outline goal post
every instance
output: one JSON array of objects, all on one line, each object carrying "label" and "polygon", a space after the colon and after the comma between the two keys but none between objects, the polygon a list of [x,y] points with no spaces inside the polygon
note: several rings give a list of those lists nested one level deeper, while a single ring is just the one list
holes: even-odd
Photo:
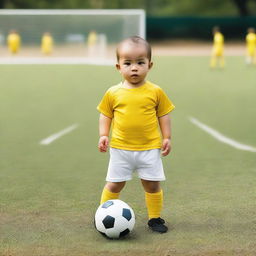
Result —
[{"label": "goal post", "polygon": [[[85,58],[92,57],[109,58],[118,42],[127,37],[137,35],[143,38],[146,36],[145,11],[140,9],[94,9],[87,10],[83,9],[43,10],[20,10],[4,9],[0,11],[0,48],[7,48],[6,40],[11,30],[17,31],[21,38],[21,45],[19,53],[15,56],[40,57],[41,55],[40,48],[43,34],[47,33],[52,36],[54,44],[52,57],[81,57]],[[89,56],[89,47],[94,44],[96,48],[94,56]],[[4,56],[4,51],[8,55],[5,51],[0,50],[0,58]],[[93,40],[92,33],[95,33]]]}]

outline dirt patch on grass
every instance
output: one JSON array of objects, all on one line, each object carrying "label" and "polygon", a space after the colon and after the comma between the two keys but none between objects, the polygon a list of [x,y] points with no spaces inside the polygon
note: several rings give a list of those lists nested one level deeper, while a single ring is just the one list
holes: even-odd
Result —
[{"label": "dirt patch on grass", "polygon": [[[160,43],[156,42],[156,43],[152,42],[153,54],[156,56],[209,56],[211,53],[212,47],[212,43],[210,42],[192,41],[177,41],[173,40],[175,41],[165,41]],[[241,43],[237,42],[239,43],[234,42],[236,43],[226,43],[225,46],[225,51],[224,52],[226,56],[243,56],[245,53],[245,47],[246,46]]]},{"label": "dirt patch on grass", "polygon": [[[212,43],[208,42],[192,41],[177,41],[152,42],[153,55],[156,56],[209,56],[211,52],[212,47]],[[55,46],[53,52],[50,56],[54,57],[88,57],[88,51],[85,45],[79,45]],[[3,57],[49,57],[49,56],[45,56],[41,53],[40,46],[22,47],[21,48],[19,53],[15,55],[10,54],[7,48],[1,45],[0,50],[0,58]],[[245,55],[245,45],[241,43],[226,43],[224,52],[226,56],[241,56]],[[108,46],[105,52],[104,55],[107,59],[115,59],[115,46]],[[102,57],[101,55],[97,57]]]}]

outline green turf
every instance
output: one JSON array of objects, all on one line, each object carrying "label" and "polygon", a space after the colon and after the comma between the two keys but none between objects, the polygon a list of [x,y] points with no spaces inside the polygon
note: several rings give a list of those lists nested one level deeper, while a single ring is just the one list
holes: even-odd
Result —
[{"label": "green turf", "polygon": [[[155,64],[148,78],[162,86],[176,105],[176,110],[172,113],[173,131],[173,152],[164,161],[167,180],[163,185],[165,200],[163,216],[169,223],[170,231],[163,235],[154,234],[146,228],[147,216],[144,201],[143,191],[136,176],[124,189],[121,198],[132,206],[136,215],[136,224],[133,233],[124,240],[116,241],[107,240],[95,231],[92,221],[104,182],[109,155],[97,152],[98,134],[98,116],[96,106],[106,89],[120,80],[119,73],[112,67],[44,65],[32,66],[0,66],[1,81],[0,86],[1,145],[0,152],[0,255],[8,256],[79,255],[162,255],[166,256],[187,255],[256,255],[256,178],[256,153],[241,151],[219,142],[189,122],[188,117],[192,116],[241,143],[256,146],[256,115],[255,98],[256,92],[255,75],[256,67],[247,68],[242,57],[228,57],[226,70],[209,70],[207,57],[162,57],[155,59]],[[39,145],[40,140],[75,123],[79,124],[78,129],[47,146]]]}]

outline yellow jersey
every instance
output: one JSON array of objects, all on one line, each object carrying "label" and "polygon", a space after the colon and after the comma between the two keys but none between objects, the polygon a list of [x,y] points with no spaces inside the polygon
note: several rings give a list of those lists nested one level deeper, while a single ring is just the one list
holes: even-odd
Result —
[{"label": "yellow jersey", "polygon": [[112,135],[110,145],[110,147],[128,150],[140,151],[153,149],[157,148],[161,148],[161,135],[159,127],[158,118],[167,114],[172,111],[175,107],[162,89],[158,86],[148,81],[144,83],[144,84],[137,88],[125,88],[121,83],[108,89],[101,101],[97,107],[98,111],[107,117],[112,118]]},{"label": "yellow jersey", "polygon": [[95,46],[95,45],[97,41],[97,36],[96,32],[90,32],[88,36],[88,41],[87,39],[88,46]]},{"label": "yellow jersey", "polygon": [[12,33],[8,35],[7,40],[8,47],[11,52],[14,53],[18,52],[20,45],[20,37],[19,35],[15,33]]},{"label": "yellow jersey", "polygon": [[52,53],[53,41],[52,37],[49,35],[45,35],[42,37],[41,48],[42,52],[45,54],[50,54]]},{"label": "yellow jersey", "polygon": [[255,54],[256,44],[256,34],[254,33],[248,33],[246,37],[247,51],[248,55],[253,55]]},{"label": "yellow jersey", "polygon": [[213,54],[217,56],[221,56],[223,55],[224,41],[224,35],[223,37],[222,33],[218,32],[216,33],[215,33],[213,41]]}]

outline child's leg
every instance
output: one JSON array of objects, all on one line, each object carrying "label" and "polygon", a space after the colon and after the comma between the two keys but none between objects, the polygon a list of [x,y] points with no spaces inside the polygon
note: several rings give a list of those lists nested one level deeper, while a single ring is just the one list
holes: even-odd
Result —
[{"label": "child's leg", "polygon": [[142,184],[144,188],[145,192],[146,205],[147,205],[149,221],[148,220],[148,225],[150,229],[156,232],[163,233],[167,232],[168,228],[165,224],[165,222],[160,216],[163,204],[163,193],[160,186],[160,182],[158,181],[149,181],[141,179]]},{"label": "child's leg", "polygon": [[101,196],[101,200],[100,204],[101,204],[109,200],[114,199],[118,199],[119,197],[120,192],[123,188],[124,187],[126,182],[107,182],[104,188]]},{"label": "child's leg", "polygon": [[210,62],[210,66],[211,68],[215,68],[217,63],[217,58],[214,54],[213,56],[212,54]]},{"label": "child's leg", "polygon": [[225,60],[224,56],[220,56],[220,67],[223,68],[225,67]]},{"label": "child's leg", "polygon": [[148,212],[148,218],[150,219],[155,218],[159,218],[160,216],[163,204],[163,192],[160,186],[160,182],[158,181],[150,181],[141,179],[141,181],[145,191],[145,199]]},{"label": "child's leg", "polygon": [[252,60],[250,56],[246,56],[246,57],[245,61],[247,65],[250,65],[252,62]]}]

